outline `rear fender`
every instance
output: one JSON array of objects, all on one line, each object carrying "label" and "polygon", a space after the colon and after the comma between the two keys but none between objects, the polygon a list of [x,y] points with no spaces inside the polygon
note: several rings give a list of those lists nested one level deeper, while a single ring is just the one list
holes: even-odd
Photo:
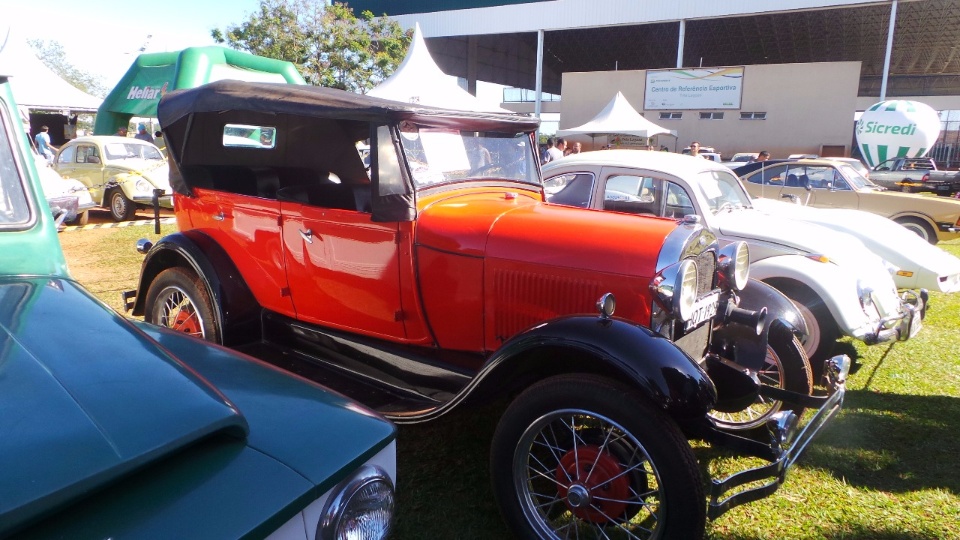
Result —
[{"label": "rear fender", "polygon": [[767,314],[761,334],[757,335],[750,326],[735,324],[728,324],[714,331],[712,343],[716,349],[735,351],[732,359],[728,354],[722,355],[751,370],[759,370],[764,366],[766,355],[766,347],[771,332],[788,332],[802,341],[807,337],[807,328],[801,314],[787,297],[770,285],[751,278],[745,288],[739,292],[739,308],[753,310],[767,309]]},{"label": "rear fender", "polygon": [[521,390],[537,381],[554,375],[576,373],[591,373],[609,377],[631,386],[658,408],[679,419],[697,419],[703,417],[716,401],[716,389],[705,371],[692,359],[669,340],[645,328],[620,319],[605,319],[594,316],[579,315],[559,318],[535,326],[511,338],[488,359],[474,383],[474,395],[490,396]]},{"label": "rear fender", "polygon": [[256,341],[261,333],[259,305],[232,261],[223,249],[211,237],[196,231],[174,233],[164,237],[150,249],[143,262],[132,315],[144,315],[146,298],[150,285],[160,272],[172,267],[181,267],[189,269],[198,276],[213,300],[214,321],[220,329],[224,346]]}]

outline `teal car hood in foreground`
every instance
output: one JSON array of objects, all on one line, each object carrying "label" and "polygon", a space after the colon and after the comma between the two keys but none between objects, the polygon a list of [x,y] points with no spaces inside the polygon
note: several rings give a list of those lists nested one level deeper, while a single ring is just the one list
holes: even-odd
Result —
[{"label": "teal car hood in foreground", "polygon": [[0,277],[0,478],[0,538],[18,532],[25,537],[235,538],[267,535],[395,439],[394,426],[336,394],[238,354],[190,338],[126,320],[99,302],[72,280],[42,277]]}]

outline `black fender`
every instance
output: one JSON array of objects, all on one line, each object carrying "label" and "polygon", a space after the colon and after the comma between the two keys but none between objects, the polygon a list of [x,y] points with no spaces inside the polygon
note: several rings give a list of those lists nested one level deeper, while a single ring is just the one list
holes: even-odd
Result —
[{"label": "black fender", "polygon": [[643,327],[621,319],[606,319],[596,316],[577,315],[558,318],[537,325],[511,338],[489,357],[466,393],[475,396],[500,395],[522,389],[537,381],[556,375],[576,373],[591,373],[607,376],[634,388],[655,406],[677,419],[700,419],[712,408],[717,398],[716,389],[705,371],[673,342]]},{"label": "black fender", "polygon": [[735,359],[726,354],[721,355],[745,367],[755,370],[762,368],[766,353],[766,346],[771,332],[789,332],[803,341],[808,333],[802,316],[793,303],[777,289],[765,283],[751,278],[746,287],[738,293],[739,299],[738,307],[749,310],[767,309],[767,315],[760,335],[745,325],[731,324],[715,330],[713,342],[715,347],[728,350],[735,349]]},{"label": "black fender", "polygon": [[200,279],[213,300],[215,322],[221,330],[222,344],[230,346],[255,341],[261,336],[261,308],[231,259],[221,246],[206,234],[196,231],[187,231],[170,234],[159,240],[148,252],[142,264],[140,278],[132,311],[132,315],[144,315],[146,298],[150,285],[159,273],[171,267],[183,267],[192,270]]}]

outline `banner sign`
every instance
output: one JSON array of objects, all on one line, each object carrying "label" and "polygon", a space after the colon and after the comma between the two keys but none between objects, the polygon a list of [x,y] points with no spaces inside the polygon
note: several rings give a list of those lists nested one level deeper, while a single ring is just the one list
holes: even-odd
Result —
[{"label": "banner sign", "polygon": [[664,70],[647,70],[646,77],[644,108],[648,110],[730,109],[740,109],[744,68],[740,67],[706,68],[691,68]]}]

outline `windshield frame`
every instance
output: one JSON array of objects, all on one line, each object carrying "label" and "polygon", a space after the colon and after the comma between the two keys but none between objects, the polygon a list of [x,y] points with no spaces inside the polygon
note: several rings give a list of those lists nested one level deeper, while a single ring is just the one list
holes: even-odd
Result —
[{"label": "windshield frame", "polygon": [[9,189],[12,197],[9,201],[12,206],[11,221],[0,220],[0,231],[16,231],[25,230],[33,227],[37,219],[36,207],[31,191],[28,186],[29,176],[27,169],[28,164],[21,162],[22,154],[17,150],[24,146],[16,144],[18,134],[7,112],[10,108],[0,95],[0,196]]},{"label": "windshield frame", "polygon": [[696,190],[704,212],[709,211],[711,215],[717,215],[728,208],[733,209],[752,208],[752,199],[737,176],[731,171],[720,170],[711,168],[696,173]]},{"label": "windshield frame", "polygon": [[536,190],[542,190],[541,176],[531,133],[523,132],[481,131],[452,128],[437,128],[404,121],[398,125],[400,148],[415,190],[419,191],[445,185],[476,182],[485,183],[492,181],[517,183]]}]

